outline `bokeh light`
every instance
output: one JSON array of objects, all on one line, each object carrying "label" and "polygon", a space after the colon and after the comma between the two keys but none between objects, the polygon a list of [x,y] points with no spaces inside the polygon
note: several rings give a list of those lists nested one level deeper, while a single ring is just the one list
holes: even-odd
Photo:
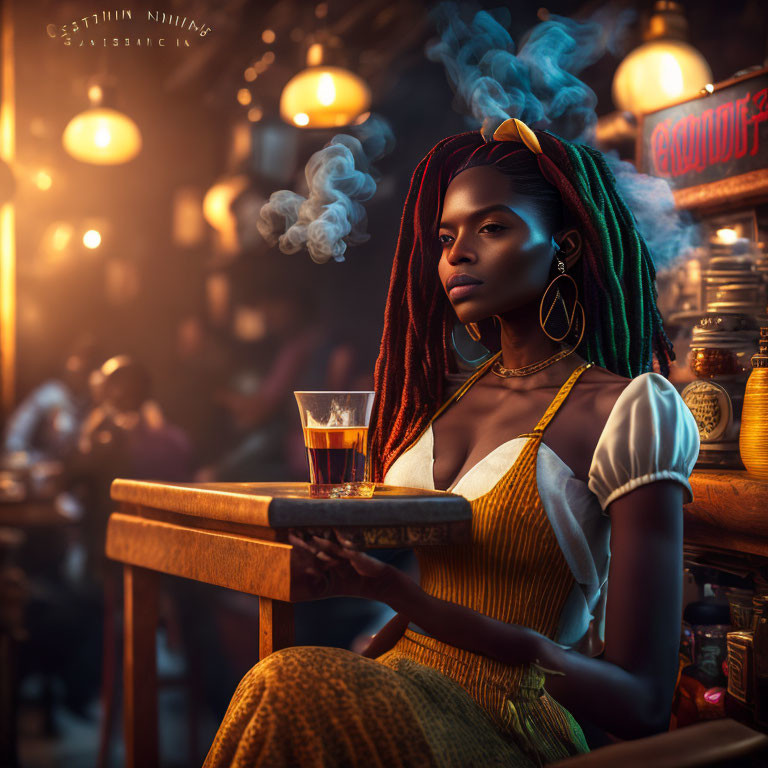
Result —
[{"label": "bokeh light", "polygon": [[83,243],[86,248],[91,249],[96,249],[101,245],[102,239],[100,232],[94,229],[88,229],[83,236]]},{"label": "bokeh light", "polygon": [[50,189],[52,185],[52,178],[50,174],[45,170],[40,169],[36,174],[34,178],[34,182],[38,189],[42,191],[46,191]]}]

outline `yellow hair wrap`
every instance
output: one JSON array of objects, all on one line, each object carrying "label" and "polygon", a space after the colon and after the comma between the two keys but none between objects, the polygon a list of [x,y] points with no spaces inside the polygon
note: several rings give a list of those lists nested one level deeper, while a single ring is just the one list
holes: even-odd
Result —
[{"label": "yellow hair wrap", "polygon": [[535,154],[542,154],[542,150],[538,139],[533,131],[523,122],[515,118],[509,118],[502,123],[495,131],[492,138],[497,141],[518,141],[523,143],[529,150]]}]

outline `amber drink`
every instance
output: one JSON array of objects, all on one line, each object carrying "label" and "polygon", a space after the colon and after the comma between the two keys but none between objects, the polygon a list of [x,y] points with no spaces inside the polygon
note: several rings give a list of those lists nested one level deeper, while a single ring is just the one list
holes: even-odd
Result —
[{"label": "amber drink", "polygon": [[310,475],[309,496],[320,498],[356,498],[373,496],[374,483],[369,482],[367,454],[368,427],[373,400],[374,392],[295,392],[301,417]]}]

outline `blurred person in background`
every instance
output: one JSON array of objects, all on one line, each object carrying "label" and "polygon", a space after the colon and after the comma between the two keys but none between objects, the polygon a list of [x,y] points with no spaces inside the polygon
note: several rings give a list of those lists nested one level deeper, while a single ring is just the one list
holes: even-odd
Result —
[{"label": "blurred person in background", "polygon": [[29,641],[25,644],[22,674],[42,673],[46,680],[58,679],[63,685],[61,702],[71,711],[82,716],[93,716],[92,704],[99,689],[102,670],[103,635],[105,623],[114,621],[119,603],[120,571],[105,558],[106,523],[113,508],[109,492],[112,481],[117,477],[187,482],[192,477],[191,446],[184,432],[166,420],[159,405],[151,397],[152,385],[150,373],[142,363],[126,355],[119,355],[109,359],[86,379],[90,385],[93,407],[84,420],[78,440],[66,464],[71,504],[77,504],[81,518],[79,566],[61,569],[60,579],[41,579],[28,611]]},{"label": "blurred person in background", "polygon": [[100,361],[94,344],[89,341],[79,342],[67,357],[60,376],[44,381],[25,397],[14,410],[7,423],[3,441],[3,452],[8,453],[25,452],[32,458],[39,457],[59,459],[67,458],[75,448],[81,425],[91,405],[91,394],[89,388],[89,376]]},{"label": "blurred person in background", "polygon": [[191,480],[193,475],[192,446],[184,431],[166,420],[158,403],[151,399],[151,377],[145,366],[127,355],[118,355],[107,360],[100,368],[98,380],[92,382],[100,393],[101,402],[95,406],[86,419],[78,444],[78,457],[72,468],[74,477],[84,483],[87,497],[87,547],[91,566],[102,561],[107,519],[111,510],[109,488],[114,477],[182,482]]},{"label": "blurred person in background", "polygon": [[144,365],[126,355],[120,355],[105,361],[100,370],[101,382],[94,382],[101,394],[101,401],[89,415],[79,442],[81,454],[96,456],[100,450],[108,452],[120,465],[121,476],[172,481],[186,481],[192,475],[190,442],[183,430],[167,421],[159,404],[151,398],[151,377]]}]

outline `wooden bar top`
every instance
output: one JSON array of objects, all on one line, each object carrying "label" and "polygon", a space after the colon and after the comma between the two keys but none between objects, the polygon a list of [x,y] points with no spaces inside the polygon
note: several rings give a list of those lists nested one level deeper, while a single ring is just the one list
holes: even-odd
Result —
[{"label": "wooden bar top", "polygon": [[742,470],[694,470],[690,479],[694,501],[684,506],[685,544],[714,550],[743,553],[768,557],[768,480],[757,478]]}]

